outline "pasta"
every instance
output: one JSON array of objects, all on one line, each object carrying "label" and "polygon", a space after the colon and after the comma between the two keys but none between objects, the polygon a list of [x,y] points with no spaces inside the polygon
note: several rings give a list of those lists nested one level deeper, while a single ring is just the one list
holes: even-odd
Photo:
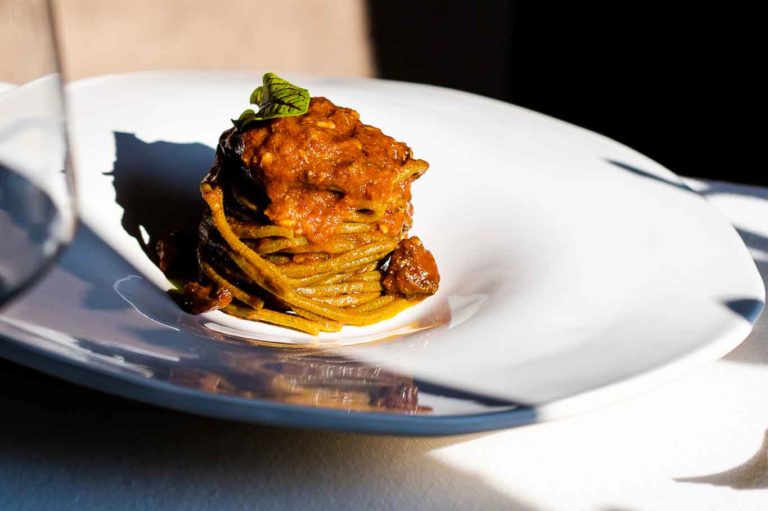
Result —
[{"label": "pasta", "polygon": [[247,320],[261,321],[313,334],[339,331],[343,325],[365,326],[387,319],[437,291],[439,276],[433,257],[416,237],[407,237],[412,215],[410,186],[429,168],[425,161],[412,158],[409,147],[360,122],[356,111],[338,107],[325,98],[312,98],[305,114],[254,123],[247,129],[232,128],[222,134],[212,169],[201,184],[201,192],[208,209],[200,223],[197,243],[198,281],[187,284],[184,290],[186,308],[194,312],[216,309]]}]

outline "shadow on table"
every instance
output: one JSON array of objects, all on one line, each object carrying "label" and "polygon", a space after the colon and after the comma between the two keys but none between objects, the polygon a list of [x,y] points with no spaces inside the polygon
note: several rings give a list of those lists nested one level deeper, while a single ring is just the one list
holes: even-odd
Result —
[{"label": "shadow on table", "polygon": [[0,508],[38,508],[55,504],[57,508],[104,509],[118,504],[121,509],[209,508],[214,509],[307,509],[367,509],[377,507],[400,509],[463,509],[468,508],[526,510],[534,509],[489,486],[482,478],[446,465],[429,455],[432,450],[472,439],[478,435],[444,438],[396,438],[285,429],[228,422],[177,413],[110,396],[56,380],[8,362],[0,362]]},{"label": "shadow on table", "polygon": [[715,486],[727,486],[736,489],[768,489],[768,430],[764,436],[762,445],[756,454],[744,463],[729,470],[714,474],[694,477],[676,478],[676,482],[707,484]]}]

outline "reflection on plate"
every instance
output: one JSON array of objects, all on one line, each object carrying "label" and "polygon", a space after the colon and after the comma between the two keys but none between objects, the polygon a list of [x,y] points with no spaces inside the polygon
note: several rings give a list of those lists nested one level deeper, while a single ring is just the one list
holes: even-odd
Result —
[{"label": "reflection on plate", "polygon": [[197,184],[212,162],[212,144],[260,75],[212,72],[158,72],[100,78],[74,84],[70,91],[83,226],[70,250],[41,285],[0,315],[1,354],[26,365],[107,391],[182,410],[228,418],[309,427],[401,434],[444,434],[492,429],[548,419],[619,399],[726,353],[746,336],[763,305],[762,281],[737,234],[704,200],[683,186],[673,174],[628,148],[584,130],[504,103],[432,87],[380,81],[296,78],[314,93],[356,108],[364,120],[411,144],[432,165],[430,174],[414,185],[416,231],[435,255],[443,277],[438,294],[387,322],[315,338],[269,325],[242,321],[216,313],[193,317],[181,311],[166,295],[169,284],[143,249],[165,229],[198,220],[202,205]]}]

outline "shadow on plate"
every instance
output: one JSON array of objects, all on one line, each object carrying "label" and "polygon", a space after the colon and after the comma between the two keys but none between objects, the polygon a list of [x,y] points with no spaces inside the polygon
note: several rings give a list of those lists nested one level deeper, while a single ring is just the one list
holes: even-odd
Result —
[{"label": "shadow on plate", "polygon": [[199,183],[210,168],[213,162],[215,150],[201,143],[173,143],[162,141],[147,143],[131,133],[114,132],[116,154],[113,169],[105,174],[112,176],[117,203],[123,208],[122,227],[131,236],[136,239],[142,248],[151,258],[155,257],[153,248],[159,239],[175,229],[191,229],[195,231],[204,209],[199,189]]}]

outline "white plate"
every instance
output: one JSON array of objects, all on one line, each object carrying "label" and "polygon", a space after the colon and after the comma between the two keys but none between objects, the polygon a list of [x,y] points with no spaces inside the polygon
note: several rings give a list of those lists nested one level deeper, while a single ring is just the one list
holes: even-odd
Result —
[{"label": "white plate", "polygon": [[[243,109],[261,74],[207,72],[155,72],[104,77],[76,83],[69,88],[82,219],[85,227],[60,266],[35,290],[0,316],[0,332],[13,339],[2,344],[6,356],[89,385],[174,408],[246,420],[376,432],[441,434],[494,428],[552,418],[620,398],[728,352],[746,337],[764,302],[764,286],[747,251],[731,226],[704,200],[681,184],[675,175],[637,152],[599,135],[528,110],[473,95],[427,86],[374,80],[289,77],[312,92],[359,111],[362,120],[407,143],[432,167],[414,186],[415,223],[412,229],[435,255],[443,278],[439,294],[392,320],[370,328],[348,328],[319,340],[335,347],[311,356],[297,350],[256,347],[237,342],[243,337],[281,343],[306,343],[312,337],[276,327],[233,319],[219,313],[198,317],[183,314],[162,291],[169,285],[126,229],[141,238],[141,224],[154,233],[200,214],[199,180],[209,167],[218,136]],[[348,403],[366,401],[363,412],[347,413]],[[417,382],[419,403],[432,409],[415,410],[413,378]]]}]

